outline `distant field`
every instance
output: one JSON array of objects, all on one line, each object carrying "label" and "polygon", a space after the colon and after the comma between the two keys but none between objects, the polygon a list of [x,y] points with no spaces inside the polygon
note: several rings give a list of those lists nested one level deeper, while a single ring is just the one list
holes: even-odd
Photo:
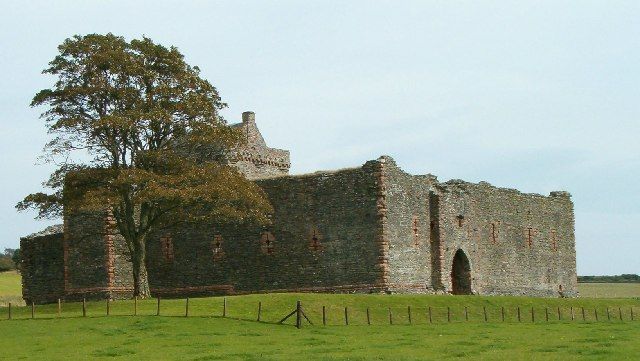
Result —
[{"label": "distant field", "polygon": [[13,271],[7,272],[0,272],[0,306],[6,306],[9,302],[20,305],[24,304],[22,299],[21,284],[21,277],[17,272]]},{"label": "distant field", "polygon": [[581,297],[590,298],[640,298],[640,283],[579,283],[578,287]]}]

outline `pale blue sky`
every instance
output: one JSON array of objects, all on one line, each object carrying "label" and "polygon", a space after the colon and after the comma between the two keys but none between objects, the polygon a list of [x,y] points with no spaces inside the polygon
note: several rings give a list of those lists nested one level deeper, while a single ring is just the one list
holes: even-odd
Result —
[{"label": "pale blue sky", "polygon": [[292,150],[292,173],[356,166],[384,154],[392,155],[403,169],[415,174],[434,173],[441,181],[456,178],[544,194],[554,190],[569,190],[575,203],[578,274],[640,273],[640,197],[637,186],[640,169],[640,1],[347,1],[135,1],[2,1],[0,15],[0,152],[3,166],[0,175],[0,247],[18,247],[18,237],[39,230],[51,222],[32,220],[33,214],[17,214],[13,207],[24,195],[37,190],[53,168],[49,165],[34,165],[47,138],[38,110],[27,107],[36,91],[51,85],[51,79],[39,74],[64,39],[75,34],[112,32],[130,38],[146,35],[163,44],[177,46],[219,90],[229,107],[223,114],[230,122],[238,122],[242,111],[253,110],[269,145]]}]

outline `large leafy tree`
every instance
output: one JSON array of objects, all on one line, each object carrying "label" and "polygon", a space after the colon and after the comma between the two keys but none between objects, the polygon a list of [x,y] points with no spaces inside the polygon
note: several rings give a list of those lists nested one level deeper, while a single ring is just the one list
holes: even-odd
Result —
[{"label": "large leafy tree", "polygon": [[146,37],[129,41],[112,34],[91,34],[67,39],[58,47],[59,53],[42,73],[54,75],[58,79],[52,88],[42,90],[35,95],[31,106],[46,106],[46,111],[42,114],[52,138],[45,148],[45,159],[59,165],[46,184],[54,192],[30,194],[16,206],[20,210],[32,208],[38,210],[38,217],[54,218],[61,216],[63,210],[95,211],[100,210],[111,212],[130,252],[133,270],[134,296],[150,297],[146,266],[146,245],[150,234],[162,228],[197,222],[238,222],[267,223],[271,208],[261,189],[226,164],[231,150],[241,145],[241,136],[220,117],[219,111],[225,107],[215,87],[200,77],[198,68],[187,65],[182,54],[174,47],[167,48]]}]

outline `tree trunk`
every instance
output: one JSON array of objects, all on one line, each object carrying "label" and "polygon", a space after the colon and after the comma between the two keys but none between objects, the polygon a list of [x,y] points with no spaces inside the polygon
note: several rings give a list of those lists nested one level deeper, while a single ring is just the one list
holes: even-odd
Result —
[{"label": "tree trunk", "polygon": [[133,247],[134,249],[134,253],[132,256],[133,275],[134,283],[134,295],[142,299],[151,297],[146,266],[146,251],[145,242],[143,241],[138,243],[138,245]]}]

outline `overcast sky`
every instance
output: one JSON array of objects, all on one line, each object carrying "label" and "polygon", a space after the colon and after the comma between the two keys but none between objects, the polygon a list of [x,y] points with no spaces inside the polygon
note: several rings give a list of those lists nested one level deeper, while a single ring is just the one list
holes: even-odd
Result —
[{"label": "overcast sky", "polygon": [[238,122],[242,111],[255,110],[258,124],[270,146],[291,150],[292,173],[356,166],[387,153],[407,171],[416,174],[433,173],[443,181],[456,178],[544,194],[554,190],[569,190],[575,203],[578,274],[640,273],[640,192],[640,1],[498,1],[244,1],[41,1],[3,1],[0,13],[0,151],[3,166],[0,175],[0,247],[19,247],[19,237],[40,230],[54,221],[35,221],[32,214],[15,212],[14,205],[27,194],[39,190],[53,167],[36,163],[47,137],[39,110],[28,106],[35,92],[52,84],[52,79],[39,73],[56,54],[56,46],[74,34],[113,32],[129,39],[145,35],[162,44],[177,46],[190,64],[200,66],[203,76],[214,84],[230,107],[222,113],[231,122]]}]

